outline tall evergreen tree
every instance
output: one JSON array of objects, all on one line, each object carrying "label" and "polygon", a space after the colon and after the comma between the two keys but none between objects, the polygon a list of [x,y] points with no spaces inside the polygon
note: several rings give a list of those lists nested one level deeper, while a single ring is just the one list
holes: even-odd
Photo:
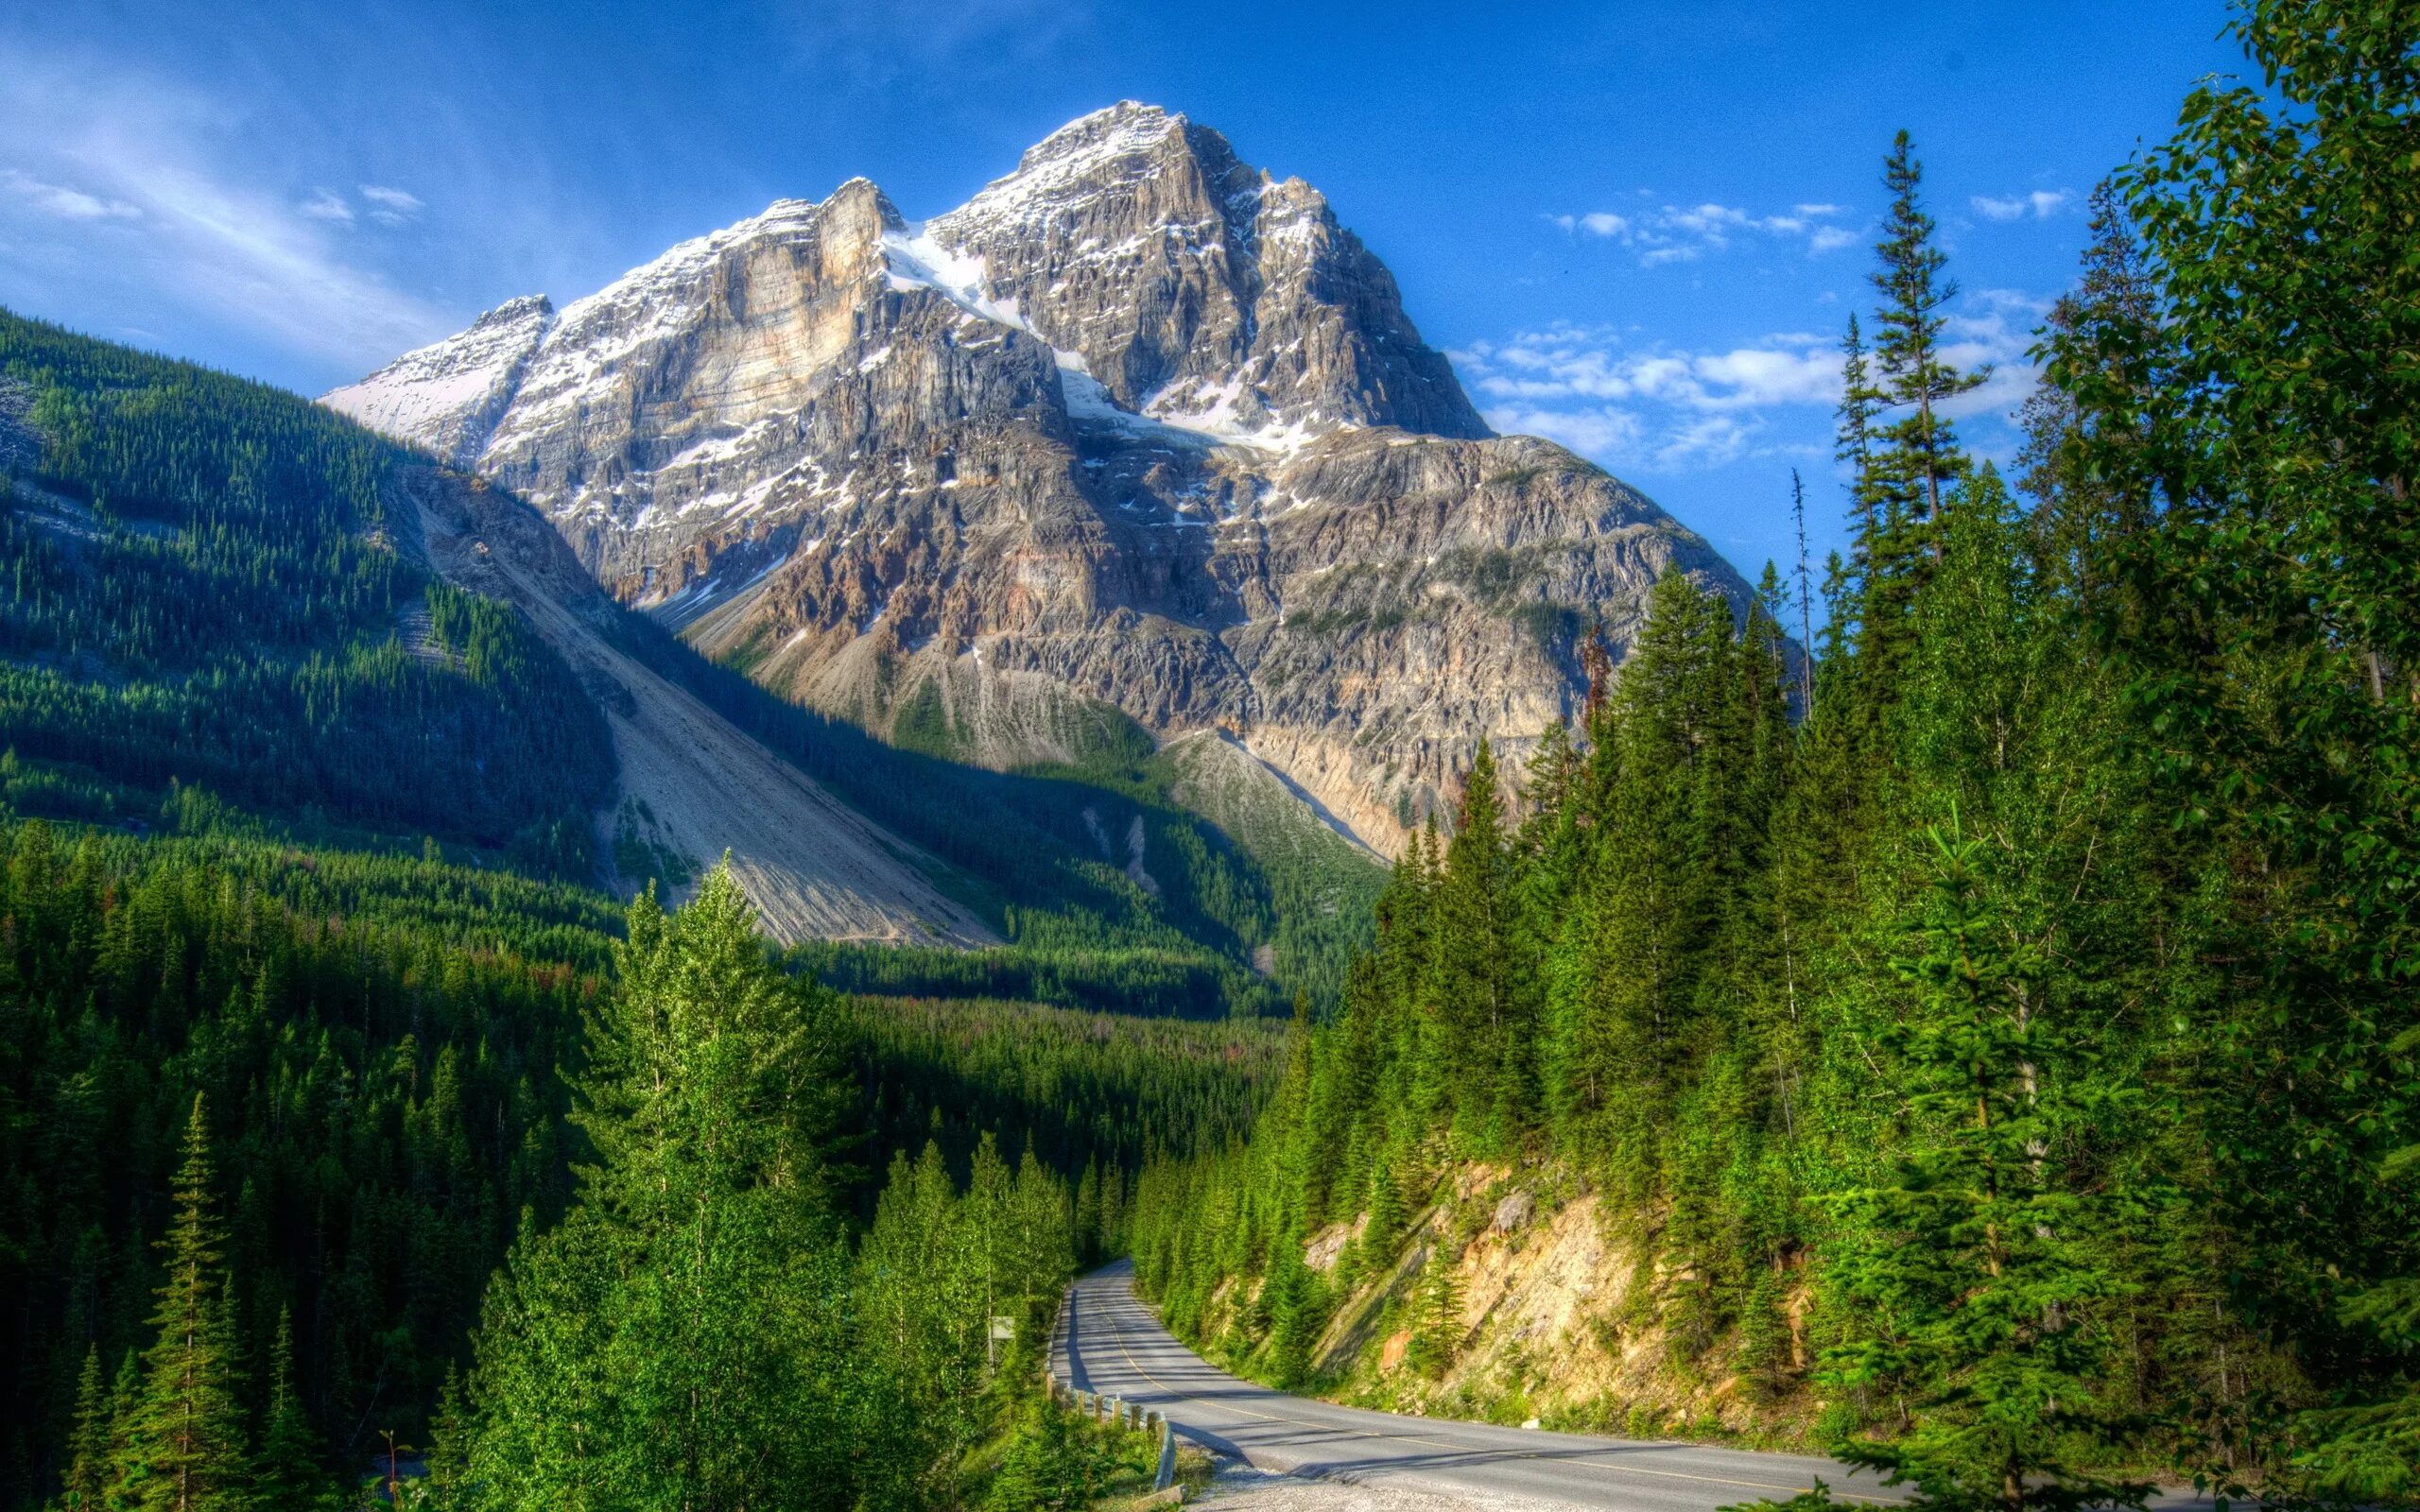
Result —
[{"label": "tall evergreen tree", "polygon": [[1887,406],[1884,391],[1876,386],[1870,354],[1857,315],[1851,314],[1841,347],[1842,357],[1842,396],[1835,410],[1835,459],[1848,474],[1851,503],[1850,521],[1851,552],[1843,564],[1847,580],[1861,587],[1883,554],[1886,513],[1892,495],[1887,475],[1877,465],[1878,427]]},{"label": "tall evergreen tree", "polygon": [[272,1349],[271,1391],[263,1422],[262,1440],[253,1465],[252,1492],[262,1506],[303,1512],[330,1506],[338,1499],[336,1486],[321,1462],[318,1435],[307,1419],[294,1387],[294,1353],[290,1309],[281,1309]]},{"label": "tall evergreen tree", "polygon": [[1922,171],[1908,132],[1900,130],[1885,164],[1884,182],[1893,198],[1871,280],[1880,296],[1874,350],[1876,400],[1892,418],[1876,432],[1864,473],[1853,487],[1882,501],[1860,606],[1860,660],[1871,664],[1885,696],[1907,640],[1907,622],[1924,576],[1940,552],[1935,528],[1945,495],[1965,465],[1944,404],[1985,382],[1989,369],[1962,370],[1944,356],[1945,309],[1958,297],[1958,285],[1944,275],[1947,257],[1934,243],[1935,223],[1921,202]]},{"label": "tall evergreen tree", "polygon": [[99,1512],[111,1479],[111,1400],[103,1382],[98,1345],[89,1346],[78,1378],[67,1470],[63,1477],[61,1505],[70,1512]]},{"label": "tall evergreen tree", "polygon": [[667,919],[647,896],[631,906],[628,940],[616,950],[620,988],[594,1019],[580,1119],[601,1160],[584,1172],[581,1202],[556,1230],[527,1235],[492,1293],[473,1389],[478,1417],[468,1473],[496,1507],[683,1506],[703,1512],[770,1504],[849,1506],[899,1457],[869,1451],[871,1383],[850,1356],[846,1262],[826,1206],[826,1153],[838,1090],[834,1005],[821,988],[775,971],[754,931],[754,911],[726,864],[709,874],[694,902]]},{"label": "tall evergreen tree", "polygon": [[1910,135],[1903,129],[1896,134],[1883,178],[1892,198],[1873,282],[1880,295],[1875,352],[1882,401],[1902,413],[1880,432],[1887,449],[1879,464],[1884,473],[1910,491],[1908,505],[1919,524],[1939,516],[1944,492],[1959,472],[1959,454],[1951,424],[1940,407],[1948,401],[1981,385],[1989,377],[1989,368],[1961,370],[1943,357],[1944,310],[1958,297],[1958,284],[1944,276],[1947,257],[1933,242],[1935,223],[1921,203],[1922,166],[1914,156]]},{"label": "tall evergreen tree", "polygon": [[1469,774],[1436,887],[1430,989],[1440,1033],[1426,1069],[1452,1109],[1456,1133],[1475,1150],[1507,1149],[1529,1121],[1534,1103],[1534,1018],[1512,946],[1515,925],[1509,854],[1497,770],[1490,745],[1482,738]]},{"label": "tall evergreen tree", "polygon": [[220,1303],[226,1289],[221,1231],[216,1215],[209,1138],[201,1097],[197,1094],[187,1125],[169,1231],[160,1243],[165,1275],[151,1318],[156,1340],[144,1354],[142,1388],[128,1421],[112,1495],[129,1507],[167,1512],[238,1512],[249,1504],[242,1411],[234,1389],[234,1350]]},{"label": "tall evergreen tree", "polygon": [[2097,1090],[2075,1075],[2083,1043],[2047,997],[2044,967],[2030,942],[2013,938],[1979,870],[1983,843],[1952,831],[1932,833],[1935,873],[1918,954],[1894,964],[1916,992],[1909,1010],[1884,1036],[1907,1099],[1908,1140],[1895,1170],[1876,1185],[1841,1192],[1832,1201],[1850,1228],[1833,1274],[1845,1294],[1884,1321],[1833,1362],[1846,1383],[1886,1382],[1915,1394],[1913,1432],[1881,1444],[1851,1439],[1833,1447],[1838,1456],[1886,1470],[1886,1485],[1913,1482],[1925,1507],[2025,1509],[2140,1504],[2149,1486],[2120,1485],[2079,1469],[2070,1460],[2077,1447],[2123,1442],[2124,1421],[2100,1400],[2108,1342],[2094,1307],[2123,1290],[2092,1253],[2092,1237],[2139,1215],[2079,1189],[2060,1165],[2072,1126],[2094,1116]]}]

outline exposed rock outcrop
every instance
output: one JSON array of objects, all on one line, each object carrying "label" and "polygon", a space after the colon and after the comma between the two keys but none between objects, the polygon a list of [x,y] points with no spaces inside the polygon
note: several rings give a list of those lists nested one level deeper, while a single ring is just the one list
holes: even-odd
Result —
[{"label": "exposed rock outcrop", "polygon": [[562,310],[526,299],[327,399],[337,408],[495,477],[543,507],[600,583],[781,692],[887,732],[998,765],[1079,754],[1107,704],[1163,739],[1205,730],[1230,735],[1336,823],[1384,852],[1453,792],[1481,733],[1517,749],[1585,696],[1581,644],[1598,633],[1619,657],[1658,576],[1676,567],[1744,602],[1747,588],[1717,553],[1635,491],[1550,442],[1491,436],[1441,354],[1420,341],[1391,276],[1310,186],[1247,167],[1216,131],[1131,102],[1071,123],[959,210],[915,225],[861,179],[697,239]]}]

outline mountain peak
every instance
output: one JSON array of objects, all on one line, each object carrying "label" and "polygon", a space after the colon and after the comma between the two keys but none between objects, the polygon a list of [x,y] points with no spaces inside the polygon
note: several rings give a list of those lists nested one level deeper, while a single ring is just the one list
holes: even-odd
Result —
[{"label": "mountain peak", "polygon": [[1676,567],[1745,601],[1737,575],[1644,500],[1546,441],[1493,438],[1443,355],[1421,340],[1389,272],[1310,184],[1244,163],[1220,134],[1159,107],[1128,100],[1066,124],[957,210],[912,224],[861,177],[689,240],[562,309],[526,299],[329,398],[330,404],[477,469],[542,507],[600,582],[774,689],[880,730],[925,718],[951,749],[1003,764],[1074,760],[1111,705],[1161,739],[1220,729],[1382,850],[1445,798],[1482,729],[1515,741],[1572,713],[1587,684],[1565,627],[1600,623],[1628,635],[1657,575]]},{"label": "mountain peak", "polygon": [[551,317],[555,313],[551,299],[544,293],[514,298],[480,315],[467,331],[472,333],[513,325],[527,319]]},{"label": "mountain peak", "polygon": [[1069,122],[1024,154],[1017,168],[925,227],[926,239],[963,267],[980,270],[968,284],[993,307],[1016,310],[1021,326],[1074,357],[1119,407],[1250,439],[1319,435],[1340,426],[1381,425],[1467,438],[1490,434],[1442,356],[1420,340],[1390,274],[1306,183],[1273,179],[1239,159],[1223,135],[1158,106],[1126,100]]},{"label": "mountain peak", "polygon": [[1157,106],[1128,99],[1080,116],[1057,129],[1021,155],[1019,172],[1089,151],[1118,151],[1147,148],[1174,132],[1182,132],[1188,124],[1186,117]]}]

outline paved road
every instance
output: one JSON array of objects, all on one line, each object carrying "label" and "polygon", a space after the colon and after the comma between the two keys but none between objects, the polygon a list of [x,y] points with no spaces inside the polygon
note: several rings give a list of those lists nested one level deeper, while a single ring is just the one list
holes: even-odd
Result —
[{"label": "paved road", "polygon": [[1352,1480],[1481,1501],[1506,1500],[1643,1512],[1710,1512],[1724,1505],[1765,1499],[1785,1500],[1821,1477],[1843,1498],[1894,1504],[1903,1498],[1876,1485],[1874,1476],[1822,1458],[1514,1429],[1351,1409],[1281,1393],[1220,1372],[1182,1345],[1132,1294],[1131,1263],[1121,1262],[1077,1281],[1052,1357],[1053,1371],[1079,1389],[1111,1395],[1162,1412],[1184,1437],[1262,1469]]}]

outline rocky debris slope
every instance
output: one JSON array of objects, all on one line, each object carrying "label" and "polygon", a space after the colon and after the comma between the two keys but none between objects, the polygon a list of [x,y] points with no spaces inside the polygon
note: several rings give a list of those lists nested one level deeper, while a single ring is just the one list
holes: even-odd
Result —
[{"label": "rocky debris slope", "polygon": [[644,815],[648,843],[689,863],[692,890],[697,873],[727,851],[769,936],[785,945],[814,938],[975,945],[997,942],[980,919],[934,887],[940,863],[874,825],[691,696],[614,647],[604,627],[614,611],[543,519],[500,491],[433,468],[407,471],[401,483],[431,566],[449,580],[515,604],[565,660],[608,716],[621,785],[599,839],[612,851],[616,816]]},{"label": "rocky debris slope", "polygon": [[559,312],[542,300],[514,301],[456,336],[326,397],[331,405],[507,484],[543,508],[599,582],[781,693],[926,747],[1000,765],[1080,756],[1112,708],[1159,738],[1222,731],[1348,834],[1385,852],[1453,793],[1482,733],[1517,749],[1585,696],[1582,645],[1597,635],[1619,657],[1657,576],[1676,568],[1745,602],[1747,587],[1709,546],[1634,490],[1550,442],[1490,435],[1442,355],[1420,341],[1389,273],[1308,185],[1251,169],[1214,130],[1131,102],[1072,122],[957,211],[915,224],[862,179],[687,243]]}]

